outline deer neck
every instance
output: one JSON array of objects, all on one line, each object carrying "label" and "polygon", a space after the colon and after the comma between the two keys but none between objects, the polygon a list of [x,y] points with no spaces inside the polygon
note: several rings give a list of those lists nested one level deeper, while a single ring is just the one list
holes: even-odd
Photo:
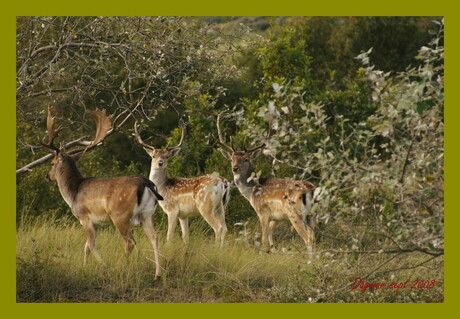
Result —
[{"label": "deer neck", "polygon": [[166,169],[151,169],[149,177],[150,180],[157,186],[158,190],[160,193],[161,195],[161,193],[165,186],[166,188],[167,180],[168,180],[167,175]]},{"label": "deer neck", "polygon": [[79,189],[81,183],[84,179],[73,160],[69,159],[64,161],[59,168],[58,175],[57,173],[56,179],[60,192],[63,198],[71,209]]},{"label": "deer neck", "polygon": [[253,180],[248,181],[249,178],[253,172],[253,168],[251,168],[244,172],[240,172],[240,174],[234,174],[234,181],[241,194],[247,199],[250,200],[255,188],[258,184],[255,180],[251,179]]}]

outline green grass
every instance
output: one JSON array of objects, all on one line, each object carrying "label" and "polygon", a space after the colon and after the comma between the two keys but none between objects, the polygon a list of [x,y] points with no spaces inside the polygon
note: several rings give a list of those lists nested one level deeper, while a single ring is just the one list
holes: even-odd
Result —
[{"label": "green grass", "polygon": [[[163,274],[160,280],[154,281],[153,253],[150,244],[141,230],[135,230],[137,247],[129,257],[124,255],[121,239],[112,226],[103,228],[98,233],[97,246],[105,262],[105,266],[99,265],[92,255],[87,265],[83,267],[83,249],[85,237],[82,227],[70,217],[66,219],[45,218],[30,220],[24,219],[18,224],[16,241],[17,253],[17,302],[245,302],[443,302],[443,257],[435,258],[416,268],[411,268],[427,260],[431,257],[422,253],[402,254],[356,254],[320,253],[310,257],[298,252],[304,250],[300,239],[296,235],[289,233],[289,227],[281,227],[276,234],[276,241],[280,249],[270,254],[259,252],[254,235],[258,228],[256,222],[251,222],[245,231],[231,230],[226,245],[222,249],[214,243],[213,235],[208,226],[199,221],[192,223],[190,245],[184,245],[177,234],[175,242],[165,245],[165,225],[157,225],[160,238]],[[433,289],[401,289],[397,292],[392,289],[369,289],[364,293],[350,288],[354,278],[367,276],[367,282],[399,282],[409,280],[437,280]],[[330,249],[330,243],[319,243],[318,250]]]}]

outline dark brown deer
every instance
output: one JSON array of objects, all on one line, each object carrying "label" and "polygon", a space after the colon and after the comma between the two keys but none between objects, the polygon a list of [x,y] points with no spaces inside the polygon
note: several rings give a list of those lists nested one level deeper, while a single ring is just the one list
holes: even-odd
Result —
[{"label": "dark brown deer", "polygon": [[[217,118],[217,125],[219,140],[220,150],[224,157],[231,161],[233,175],[235,184],[243,196],[248,200],[258,216],[261,225],[262,233],[262,246],[266,251],[270,251],[274,246],[272,234],[277,221],[285,220],[289,220],[294,228],[304,241],[309,253],[313,251],[314,245],[314,229],[316,221],[315,216],[309,216],[312,205],[315,186],[309,182],[289,179],[269,178],[256,177],[251,161],[255,159],[260,153],[261,149],[265,148],[265,143],[248,150],[236,150],[233,146],[229,146],[225,143],[220,126],[220,121],[223,113],[220,113]],[[271,131],[270,127],[268,135]]]},{"label": "dark brown deer", "polygon": [[143,142],[138,132],[136,122],[135,127],[135,135],[139,143],[152,158],[151,165],[151,169],[149,177],[157,186],[164,199],[159,203],[162,208],[168,217],[168,223],[167,242],[173,238],[175,228],[179,219],[180,222],[183,240],[188,243],[189,237],[189,218],[201,215],[214,231],[216,240],[223,244],[227,229],[225,221],[225,209],[230,197],[230,191],[229,182],[221,176],[205,175],[193,178],[171,178],[167,177],[168,160],[179,153],[186,133],[186,125],[182,123],[182,132],[180,141],[178,145],[172,148],[168,147],[161,149],[156,148]]},{"label": "dark brown deer", "polygon": [[86,264],[89,253],[92,252],[97,260],[102,264],[102,259],[95,246],[96,226],[103,223],[112,222],[125,242],[125,250],[128,254],[136,244],[131,231],[131,224],[137,225],[142,224],[145,232],[151,242],[154,252],[154,258],[156,265],[155,278],[159,277],[161,273],[158,239],[154,229],[152,220],[158,200],[163,199],[153,182],[144,177],[117,177],[107,178],[83,177],[76,165],[76,161],[102,141],[111,127],[111,116],[107,116],[105,110],[88,111],[94,118],[97,124],[96,135],[92,143],[85,148],[75,149],[67,153],[61,148],[55,146],[54,141],[57,137],[61,128],[54,129],[54,119],[48,109],[47,128],[48,142],[43,141],[42,145],[51,150],[55,155],[52,161],[52,167],[46,177],[50,180],[56,181],[62,196],[71,209],[72,213],[81,223],[86,233],[87,237],[84,249],[84,264]]}]

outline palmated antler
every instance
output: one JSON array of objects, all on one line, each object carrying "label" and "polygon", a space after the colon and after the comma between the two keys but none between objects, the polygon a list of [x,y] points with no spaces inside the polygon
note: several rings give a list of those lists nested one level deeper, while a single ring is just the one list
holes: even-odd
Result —
[{"label": "palmated antler", "polygon": [[106,137],[108,131],[112,129],[112,115],[106,115],[106,110],[104,109],[101,110],[97,109],[95,110],[91,110],[85,111],[88,113],[95,119],[96,123],[96,133],[94,138],[90,145],[89,145],[83,149],[72,150],[69,154],[85,153],[85,152],[94,148]]},{"label": "palmated antler", "polygon": [[224,112],[220,112],[217,117],[217,121],[216,122],[218,133],[219,141],[219,145],[223,148],[232,153],[236,151],[234,147],[233,146],[231,147],[226,144],[224,139],[222,133],[220,126],[220,120]]},{"label": "palmated antler", "polygon": [[141,138],[137,128],[138,126],[138,122],[136,121],[134,125],[134,129],[136,140],[137,138],[138,143],[147,148],[151,150],[155,150],[155,147],[151,145],[145,143]]},{"label": "palmated antler", "polygon": [[92,143],[87,147],[87,151],[88,150],[93,148],[103,140],[106,136],[108,132],[112,127],[112,115],[106,115],[106,110],[104,109],[100,110],[96,109],[97,110],[88,110],[87,113],[88,113],[95,119],[97,127],[95,137]]},{"label": "palmated antler", "polygon": [[62,128],[61,124],[56,130],[54,127],[55,117],[52,116],[51,113],[50,107],[48,107],[47,126],[47,134],[48,140],[49,141],[45,142],[46,137],[40,142],[43,146],[53,151],[60,152],[60,148],[54,145],[54,141],[58,136]]}]

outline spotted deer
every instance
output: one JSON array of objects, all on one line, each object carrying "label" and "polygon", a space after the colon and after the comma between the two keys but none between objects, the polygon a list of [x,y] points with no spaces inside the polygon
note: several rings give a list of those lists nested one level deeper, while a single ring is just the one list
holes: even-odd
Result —
[{"label": "spotted deer", "polygon": [[[234,181],[241,194],[248,200],[258,216],[261,225],[262,235],[262,246],[264,250],[268,252],[275,247],[272,238],[273,230],[277,222],[283,220],[289,220],[293,227],[302,238],[305,243],[308,252],[311,253],[314,247],[314,229],[316,221],[315,216],[310,216],[315,186],[309,182],[289,179],[271,178],[256,177],[251,161],[258,157],[261,150],[267,145],[264,143],[248,150],[236,150],[233,146],[229,146],[225,143],[220,126],[220,121],[223,113],[220,113],[217,118],[217,125],[220,149],[223,156],[231,162]],[[269,135],[271,130],[269,127]]]},{"label": "spotted deer", "polygon": [[111,116],[107,116],[105,110],[88,111],[96,121],[97,125],[95,138],[86,148],[74,149],[66,153],[63,148],[54,145],[54,141],[58,136],[61,126],[55,129],[54,124],[55,118],[48,109],[47,126],[48,141],[44,140],[40,143],[55,154],[51,164],[52,168],[47,175],[48,180],[56,181],[60,192],[63,198],[70,207],[73,214],[81,223],[86,233],[87,238],[84,248],[84,264],[86,264],[89,253],[92,252],[98,262],[103,263],[102,259],[95,246],[96,232],[96,226],[112,221],[124,241],[126,254],[130,252],[136,244],[130,228],[132,224],[137,225],[142,224],[143,228],[153,247],[155,264],[155,278],[160,277],[161,273],[159,245],[152,219],[158,201],[163,199],[154,183],[144,177],[115,177],[107,178],[83,177],[76,164],[83,155],[101,142],[111,127]]},{"label": "spotted deer", "polygon": [[223,245],[227,229],[225,221],[225,210],[230,197],[230,185],[228,181],[222,177],[211,175],[205,175],[193,178],[171,178],[167,177],[168,160],[179,153],[186,134],[186,123],[181,124],[182,132],[180,140],[178,145],[174,147],[168,147],[161,149],[145,143],[140,136],[137,127],[139,123],[135,123],[134,130],[137,141],[151,157],[151,168],[149,177],[157,186],[164,199],[160,203],[161,207],[167,215],[168,220],[167,243],[172,240],[177,222],[179,220],[182,232],[182,237],[185,243],[189,243],[189,218],[201,215],[214,231],[216,241]]}]

